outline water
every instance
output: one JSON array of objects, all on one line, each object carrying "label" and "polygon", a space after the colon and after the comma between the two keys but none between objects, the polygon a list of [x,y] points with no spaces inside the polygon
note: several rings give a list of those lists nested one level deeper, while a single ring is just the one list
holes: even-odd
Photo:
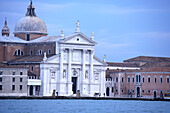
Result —
[{"label": "water", "polygon": [[135,112],[142,113],[170,113],[170,102],[160,101],[143,101],[123,100],[70,100],[72,99],[68,100],[22,100],[9,99],[5,100],[0,100],[0,113],[34,113],[32,112],[41,113],[82,113],[80,112],[87,113],[122,113],[120,112],[125,113],[123,112],[130,113],[137,113]]}]

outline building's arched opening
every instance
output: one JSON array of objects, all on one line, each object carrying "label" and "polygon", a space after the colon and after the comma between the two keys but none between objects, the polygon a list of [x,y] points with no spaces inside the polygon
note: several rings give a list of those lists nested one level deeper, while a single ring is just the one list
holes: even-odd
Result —
[{"label": "building's arched opening", "polygon": [[141,88],[137,87],[137,97],[140,97],[140,89]]},{"label": "building's arched opening", "polygon": [[107,87],[106,90],[106,96],[109,96],[109,87]]},{"label": "building's arched opening", "polygon": [[156,91],[154,91],[154,98],[158,97],[157,96]]},{"label": "building's arched opening", "polygon": [[33,95],[33,86],[31,84],[30,89],[30,93],[29,91],[30,95]]}]

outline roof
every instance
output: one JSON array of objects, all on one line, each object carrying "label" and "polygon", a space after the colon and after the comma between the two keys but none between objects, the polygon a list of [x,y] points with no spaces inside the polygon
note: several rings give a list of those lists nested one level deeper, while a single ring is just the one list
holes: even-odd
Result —
[{"label": "roof", "polygon": [[108,66],[121,67],[139,67],[139,64],[135,63],[124,63],[110,62],[105,62],[109,65]]},{"label": "roof", "polygon": [[24,66],[20,65],[10,65],[2,63],[0,63],[0,68],[26,68]]},{"label": "roof", "polygon": [[146,56],[139,56],[137,57],[125,60],[123,61],[126,62],[170,62],[170,58],[166,57],[160,57]]},{"label": "roof", "polygon": [[30,41],[27,43],[31,43],[42,42],[51,42],[58,41],[59,40],[61,36],[44,36],[46,37],[41,37]]},{"label": "roof", "polygon": [[140,67],[170,67],[170,62],[148,62],[146,63]]},{"label": "roof", "polygon": [[[41,63],[39,62],[43,61],[44,55],[26,55],[28,56],[23,56],[12,60],[7,63],[12,64],[26,63]],[[47,55],[47,59],[48,58],[52,56],[54,55]]]},{"label": "roof", "polygon": [[4,42],[17,43],[27,43],[29,41],[26,41],[17,37],[9,36],[10,37],[6,36],[0,36],[0,42]]},{"label": "roof", "polygon": [[111,74],[113,71],[113,73],[124,72],[170,72],[170,67],[152,67],[150,68],[136,69],[125,69],[127,70],[123,69],[116,69],[110,70]]}]

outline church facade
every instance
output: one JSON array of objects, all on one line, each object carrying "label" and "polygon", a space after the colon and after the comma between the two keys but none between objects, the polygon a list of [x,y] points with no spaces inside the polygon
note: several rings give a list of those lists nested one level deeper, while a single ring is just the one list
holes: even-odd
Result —
[{"label": "church facade", "polygon": [[79,20],[76,24],[76,29],[74,33],[69,35],[64,35],[63,30],[61,30],[61,36],[48,36],[47,29],[45,23],[41,19],[36,16],[35,9],[31,2],[27,9],[26,15],[17,22],[15,26],[14,35],[12,38],[9,34],[10,32],[7,25],[7,21],[5,19],[5,25],[2,31],[2,35],[0,38],[0,44],[1,54],[0,58],[1,68],[8,66],[13,67],[19,67],[28,69],[28,81],[27,90],[28,96],[35,95],[50,96],[54,93],[60,96],[75,96],[78,92],[82,96],[92,96],[96,95],[105,96],[105,71],[106,63],[97,58],[94,54],[95,52],[95,47],[96,43],[94,40],[93,32],[90,38],[85,35],[80,31],[79,26]]}]

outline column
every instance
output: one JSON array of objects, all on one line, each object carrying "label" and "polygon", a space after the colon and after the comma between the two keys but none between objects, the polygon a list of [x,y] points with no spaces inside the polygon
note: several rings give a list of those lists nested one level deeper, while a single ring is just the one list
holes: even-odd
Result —
[{"label": "column", "polygon": [[61,83],[63,79],[63,50],[64,49],[60,48],[60,79],[59,77],[60,81]]},{"label": "column", "polygon": [[119,72],[118,74],[118,95],[120,98],[120,80],[121,82],[120,78],[121,79],[120,75],[121,76]]},{"label": "column", "polygon": [[62,87],[63,77],[63,50],[65,49],[61,48],[60,49],[60,73],[59,77],[60,75],[59,79],[60,83],[59,81],[59,90],[58,88],[59,92],[58,90],[58,95],[62,95],[63,91],[64,92]]},{"label": "column", "polygon": [[36,86],[34,84],[33,89],[33,96],[35,96],[35,92],[36,88],[35,89]]},{"label": "column", "polygon": [[84,92],[84,88],[82,87],[84,87],[85,77],[85,72],[86,68],[85,64],[86,60],[85,59],[86,51],[88,51],[83,49],[82,52],[82,74],[80,82],[81,82],[81,92],[80,90],[81,94],[82,94],[86,93]]},{"label": "column", "polygon": [[90,95],[93,95],[93,91],[92,86],[93,88],[92,83],[94,82],[93,77],[93,62],[94,50],[91,50],[90,59]]},{"label": "column", "polygon": [[82,76],[83,74],[82,79],[82,84],[84,82],[85,78],[85,72],[86,68],[85,65],[86,59],[85,61],[85,56],[86,52],[85,54],[86,50],[83,50],[83,52],[82,57],[83,55],[82,64]]},{"label": "column", "polygon": [[44,66],[46,65],[44,64],[40,65],[42,66],[40,71],[42,71],[40,73],[41,77],[40,77],[42,85],[41,83],[41,92],[42,96],[46,96],[47,94],[47,87],[48,83],[47,85],[47,80],[48,70],[47,72],[48,68]]},{"label": "column", "polygon": [[68,86],[67,87],[68,91],[67,91],[69,96],[70,95],[72,94],[72,88],[71,75],[72,74],[71,69],[71,61],[72,57],[71,54],[73,50],[74,49],[69,49],[68,54],[68,73],[67,80]]},{"label": "column", "polygon": [[27,96],[31,96],[29,94],[30,90],[30,86],[28,84],[27,89]]}]

